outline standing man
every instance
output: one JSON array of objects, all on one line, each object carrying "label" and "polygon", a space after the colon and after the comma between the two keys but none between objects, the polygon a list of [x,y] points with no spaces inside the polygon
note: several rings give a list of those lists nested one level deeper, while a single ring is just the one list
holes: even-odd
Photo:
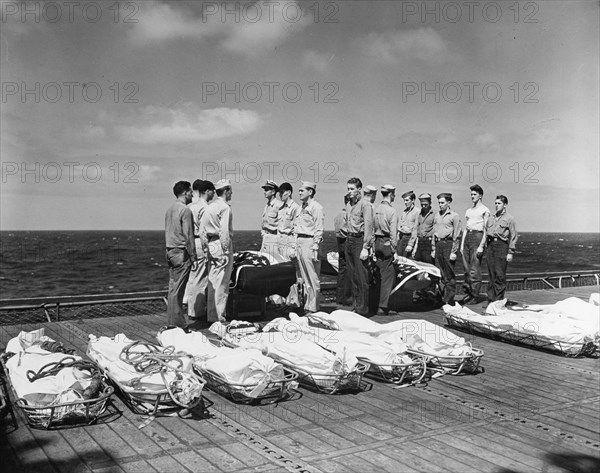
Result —
[{"label": "standing man", "polygon": [[[434,230],[433,232],[434,212],[431,203],[431,194],[427,193],[419,194],[420,205],[421,209],[418,215],[417,221],[417,225],[413,231],[414,242],[416,240],[416,248],[414,251],[414,259],[417,261],[434,264],[432,256],[433,246],[433,240]],[[413,252],[413,248],[407,247],[407,253]]]},{"label": "standing man", "polygon": [[365,200],[366,198],[372,205],[374,209],[374,204],[376,199],[377,189],[372,185],[366,185],[363,192],[364,196]]},{"label": "standing man", "polygon": [[197,259],[194,238],[194,226],[192,212],[187,206],[192,200],[192,189],[190,183],[186,181],[179,181],[174,185],[173,190],[176,200],[167,211],[165,215],[165,229],[166,257],[169,269],[169,285],[167,301],[167,326],[186,327],[186,320],[183,305],[183,298],[190,271],[195,264]]},{"label": "standing man", "polygon": [[232,196],[232,189],[231,182],[227,179],[221,179],[214,185],[217,197],[205,210],[200,225],[200,235],[202,246],[206,249],[208,261],[208,297],[207,320],[210,322],[226,320],[226,309],[229,292],[230,278],[233,265],[233,220],[232,211],[229,203]]},{"label": "standing man", "polygon": [[381,203],[376,209],[374,223],[375,247],[375,254],[381,277],[379,301],[379,306],[385,315],[389,314],[388,303],[389,297],[396,278],[396,272],[393,265],[393,259],[398,241],[398,235],[396,231],[398,227],[398,217],[397,212],[392,205],[395,199],[395,187],[389,184],[382,186],[381,191],[383,199]]},{"label": "standing man", "polygon": [[366,263],[372,249],[374,241],[373,225],[374,213],[372,203],[366,198],[361,198],[362,182],[358,177],[352,177],[347,182],[347,188],[350,199],[346,207],[348,236],[346,246],[346,253],[347,271],[351,276],[354,301],[354,312],[366,316],[369,312],[369,295],[368,274]]},{"label": "standing man", "polygon": [[281,204],[279,215],[277,231],[278,253],[280,259],[284,261],[290,261],[291,257],[295,250],[295,240],[293,236],[293,229],[294,223],[300,211],[300,206],[292,199],[293,191],[293,186],[289,183],[284,181],[278,189],[279,197]]},{"label": "standing man", "polygon": [[483,189],[476,184],[470,187],[472,204],[473,203],[472,207],[466,210],[465,217],[465,229],[462,235],[461,245],[460,250],[462,255],[465,272],[463,287],[465,294],[462,305],[470,302],[477,303],[481,302],[486,299],[480,297],[480,292],[482,281],[481,263],[486,243],[486,228],[488,219],[490,215],[490,210],[482,203]]},{"label": "standing man", "polygon": [[405,208],[399,215],[398,232],[399,234],[397,252],[399,256],[411,257],[415,244],[415,240],[412,238],[414,229],[417,224],[417,220],[420,209],[415,204],[416,195],[413,191],[409,191],[402,194]]},{"label": "standing man", "polygon": [[305,310],[312,313],[319,311],[320,299],[320,259],[319,252],[324,230],[324,214],[323,207],[314,198],[316,191],[316,184],[311,182],[302,182],[298,192],[302,203],[300,211],[294,223],[294,233],[296,240],[296,255],[298,263],[297,277],[302,279],[306,293]]},{"label": "standing man", "polygon": [[207,310],[206,301],[208,282],[208,268],[206,256],[200,238],[200,224],[203,214],[209,203],[214,197],[215,190],[213,182],[196,179],[193,184],[194,199],[188,206],[192,212],[194,227],[195,248],[198,260],[195,268],[192,268],[185,291],[184,300],[187,300],[188,308],[188,317],[191,319],[206,319]]},{"label": "standing man", "polygon": [[346,253],[347,231],[347,223],[346,206],[349,200],[347,193],[344,197],[344,207],[340,213],[338,213],[334,219],[334,228],[337,242],[338,256],[338,270],[336,296],[336,303],[342,305],[352,305],[352,296],[351,279],[347,272]]},{"label": "standing man", "polygon": [[455,264],[459,247],[459,241],[461,230],[460,216],[449,208],[452,201],[452,195],[449,193],[441,193],[437,197],[440,210],[434,214],[434,234],[435,246],[431,256],[435,259],[435,264],[440,270],[442,275],[441,282],[443,290],[443,301],[447,304],[454,305],[454,299],[456,292],[456,277],[454,269]]},{"label": "standing man", "polygon": [[512,261],[518,238],[514,216],[507,213],[506,208],[508,201],[507,197],[503,195],[497,195],[495,202],[495,214],[488,219],[486,228],[487,236],[487,261],[489,280],[487,291],[487,297],[490,302],[503,299],[505,295],[506,287],[506,276],[507,264]]},{"label": "standing man", "polygon": [[278,189],[277,183],[268,179],[262,187],[267,202],[263,211],[261,229],[262,240],[261,251],[277,259],[278,251],[278,239],[277,232],[279,217],[279,212],[281,208],[281,203],[276,196]]}]

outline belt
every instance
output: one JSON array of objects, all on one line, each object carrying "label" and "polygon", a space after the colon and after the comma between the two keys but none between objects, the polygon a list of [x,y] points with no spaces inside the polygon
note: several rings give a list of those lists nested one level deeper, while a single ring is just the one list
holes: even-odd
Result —
[{"label": "belt", "polygon": [[398,231],[399,235],[404,236],[409,236],[412,234],[410,233],[399,232]]},{"label": "belt", "polygon": [[446,237],[442,238],[437,238],[437,240],[438,242],[443,241],[451,241],[454,239],[451,237]]},{"label": "belt", "polygon": [[287,233],[285,232],[278,231],[278,234],[288,236],[292,235],[292,232]]},{"label": "belt", "polygon": [[483,233],[483,230],[475,230],[467,229],[467,233]]},{"label": "belt", "polygon": [[201,237],[199,236],[194,236],[194,239],[198,239]]},{"label": "belt", "polygon": [[417,237],[419,240],[426,239],[430,240],[431,238],[431,236],[419,236]]},{"label": "belt", "polygon": [[262,230],[270,234],[277,234],[277,230],[272,230],[267,228],[263,228]]},{"label": "belt", "polygon": [[493,241],[499,241],[505,243],[509,243],[504,240],[498,237],[488,237],[488,242]]},{"label": "belt", "polygon": [[348,235],[350,237],[359,238],[363,237],[364,233],[362,232],[356,233],[348,232],[347,236]]},{"label": "belt", "polygon": [[208,241],[211,242],[219,239],[220,238],[219,235],[207,235]]},{"label": "belt", "polygon": [[166,250],[169,251],[177,249],[177,250],[186,251],[186,248],[176,247],[166,247]]},{"label": "belt", "polygon": [[390,234],[389,233],[385,233],[382,235],[375,235],[376,238],[390,238]]},{"label": "belt", "polygon": [[296,237],[301,238],[314,238],[314,236],[312,235],[304,234],[300,233],[296,233]]}]

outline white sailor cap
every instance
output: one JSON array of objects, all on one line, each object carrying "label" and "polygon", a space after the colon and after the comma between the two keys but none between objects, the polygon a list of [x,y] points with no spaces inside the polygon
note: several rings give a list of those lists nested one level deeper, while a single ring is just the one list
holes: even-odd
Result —
[{"label": "white sailor cap", "polygon": [[390,192],[395,191],[395,187],[392,185],[388,184],[381,186],[381,191],[384,192]]},{"label": "white sailor cap", "polygon": [[264,189],[272,189],[277,190],[279,186],[272,180],[267,180],[263,186],[260,186]]},{"label": "white sailor cap", "polygon": [[367,193],[376,193],[377,191],[377,189],[372,185],[367,185],[366,187],[365,185],[364,192]]},{"label": "white sailor cap", "polygon": [[301,187],[303,187],[307,189],[312,189],[316,191],[316,183],[309,181],[302,181],[301,183]]},{"label": "white sailor cap", "polygon": [[418,196],[419,200],[427,200],[431,201],[432,199],[432,197],[430,193],[423,193]]},{"label": "white sailor cap", "polygon": [[214,184],[215,190],[223,189],[223,188],[227,187],[231,187],[231,181],[228,179],[221,179]]}]

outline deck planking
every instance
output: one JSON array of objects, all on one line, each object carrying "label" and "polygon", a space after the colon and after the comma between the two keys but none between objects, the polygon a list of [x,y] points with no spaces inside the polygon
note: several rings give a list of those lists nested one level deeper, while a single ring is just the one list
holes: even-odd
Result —
[{"label": "deck planking", "polygon": [[[113,416],[94,425],[64,430],[42,431],[28,428],[22,415],[18,412],[19,428],[11,433],[9,417],[5,419],[9,433],[3,434],[2,458],[9,458],[21,471],[50,472],[180,471],[185,472],[308,471],[313,472],[364,471],[470,471],[561,472],[557,458],[592,461],[596,469],[600,464],[600,362],[598,358],[571,358],[523,346],[505,343],[452,329],[486,353],[481,361],[486,373],[451,377],[447,375],[429,382],[426,386],[392,389],[391,385],[367,379],[369,389],[361,393],[329,396],[301,389],[300,399],[263,406],[247,406],[235,404],[207,390],[204,396],[213,403],[209,410],[211,417],[185,421],[176,417],[159,417],[142,429],[138,428],[144,419],[129,410],[118,397],[113,397]],[[122,331],[131,338],[154,342],[157,330],[164,325],[164,318],[156,315],[86,319],[62,322],[0,326],[0,343],[4,345],[22,330],[46,329],[46,334],[85,353],[89,334],[112,335]],[[587,299],[596,286],[564,289],[512,292],[511,299],[530,304],[553,303],[571,296]],[[419,317],[443,326],[444,320],[442,310],[373,317],[379,322]]]}]

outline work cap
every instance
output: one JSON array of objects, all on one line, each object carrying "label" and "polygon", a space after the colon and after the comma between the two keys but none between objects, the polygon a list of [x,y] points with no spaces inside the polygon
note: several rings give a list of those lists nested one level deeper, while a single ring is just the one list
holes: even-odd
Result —
[{"label": "work cap", "polygon": [[418,198],[421,200],[427,200],[431,201],[432,197],[431,194],[427,193],[421,193]]},{"label": "work cap", "polygon": [[365,185],[364,192],[367,193],[376,193],[377,191],[377,189],[372,185],[367,185],[366,187]]},{"label": "work cap", "polygon": [[316,183],[309,181],[302,181],[301,186],[302,187],[309,189],[309,188],[315,190],[316,192]]},{"label": "work cap", "polygon": [[224,188],[227,187],[231,187],[231,181],[228,179],[222,179],[218,181],[214,184],[215,190],[219,190]]},{"label": "work cap", "polygon": [[381,191],[384,192],[390,192],[395,191],[395,187],[389,184],[388,184],[381,186]]}]

